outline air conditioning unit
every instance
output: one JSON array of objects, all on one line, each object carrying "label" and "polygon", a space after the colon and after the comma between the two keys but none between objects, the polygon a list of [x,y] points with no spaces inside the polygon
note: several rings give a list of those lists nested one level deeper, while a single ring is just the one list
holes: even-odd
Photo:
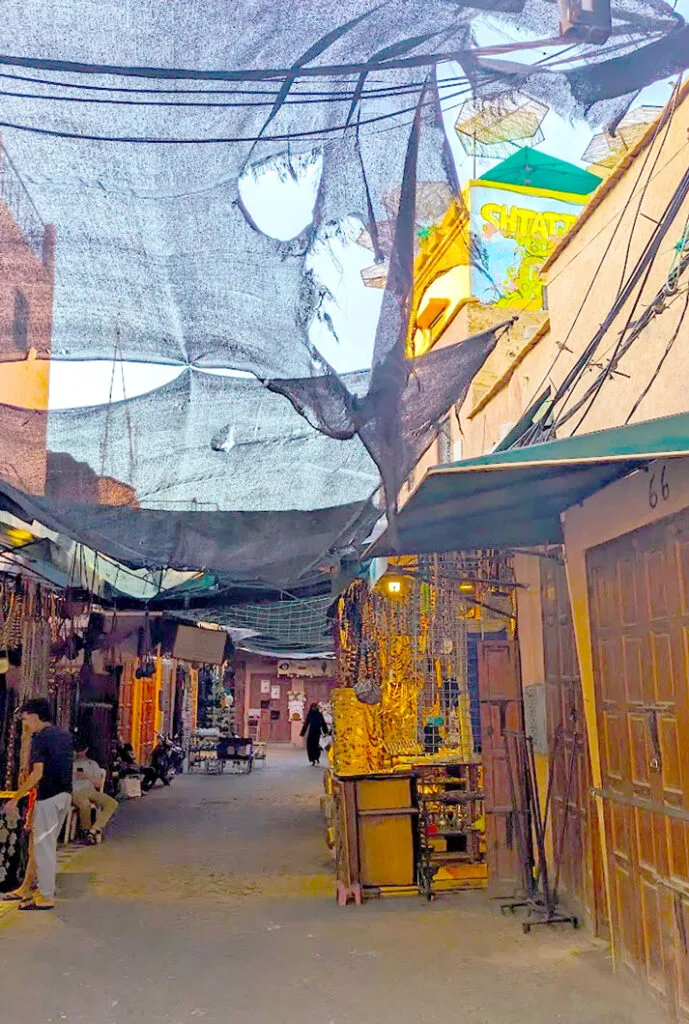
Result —
[{"label": "air conditioning unit", "polygon": [[593,44],[601,44],[607,41],[610,35],[612,26],[611,19],[611,7],[610,0],[559,0],[560,8],[560,31],[561,37],[569,42],[575,41]]}]

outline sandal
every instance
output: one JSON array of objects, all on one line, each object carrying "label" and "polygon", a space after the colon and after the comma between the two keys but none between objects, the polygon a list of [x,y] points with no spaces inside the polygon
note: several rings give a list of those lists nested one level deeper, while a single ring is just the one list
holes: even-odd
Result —
[{"label": "sandal", "polygon": [[1,901],[4,902],[16,902],[21,903],[31,898],[30,894],[16,890],[2,894]]},{"label": "sandal", "polygon": [[38,902],[34,899],[26,900],[20,903],[18,909],[21,911],[42,911],[53,910],[55,907],[55,902],[43,901]]},{"label": "sandal", "polygon": [[85,846],[99,845],[102,841],[102,832],[94,830],[83,830],[78,836],[78,842]]}]

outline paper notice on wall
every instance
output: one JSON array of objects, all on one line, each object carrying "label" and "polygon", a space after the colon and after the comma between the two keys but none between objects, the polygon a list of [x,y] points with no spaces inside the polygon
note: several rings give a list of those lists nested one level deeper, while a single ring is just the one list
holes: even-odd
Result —
[{"label": "paper notice on wall", "polygon": [[279,684],[273,684],[270,691],[272,700],[279,700],[281,696],[281,689]]},{"label": "paper notice on wall", "polygon": [[264,679],[260,681],[260,690],[261,694],[269,694],[271,689],[271,685],[270,680]]}]

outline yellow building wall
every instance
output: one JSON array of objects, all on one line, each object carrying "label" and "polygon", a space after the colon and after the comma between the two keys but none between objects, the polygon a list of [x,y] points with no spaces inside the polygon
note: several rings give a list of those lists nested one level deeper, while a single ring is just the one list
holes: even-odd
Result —
[{"label": "yellow building wall", "polygon": [[0,365],[0,404],[9,405],[30,410],[44,410],[48,408],[49,396],[50,360],[29,357],[22,360],[10,362],[6,361]]}]

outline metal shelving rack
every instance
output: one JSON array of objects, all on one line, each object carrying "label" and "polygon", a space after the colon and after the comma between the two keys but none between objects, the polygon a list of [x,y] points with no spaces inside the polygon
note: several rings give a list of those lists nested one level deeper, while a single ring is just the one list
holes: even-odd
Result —
[{"label": "metal shelving rack", "polygon": [[[484,831],[484,800],[481,765],[476,763],[417,764],[414,768],[416,779],[416,798],[419,812],[418,821],[418,844],[417,879],[419,890],[430,901],[434,900],[438,891],[456,891],[485,885],[487,875]],[[440,880],[436,878],[443,868],[450,877]]]}]

